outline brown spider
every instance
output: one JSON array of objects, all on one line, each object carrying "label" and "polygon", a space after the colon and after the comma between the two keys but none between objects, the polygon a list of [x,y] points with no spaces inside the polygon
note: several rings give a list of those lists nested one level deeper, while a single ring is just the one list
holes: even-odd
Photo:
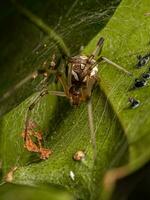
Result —
[{"label": "brown spider", "polygon": [[[80,55],[68,58],[66,62],[67,68],[67,72],[64,76],[56,67],[55,56],[53,56],[49,67],[45,67],[44,69],[38,70],[33,73],[29,76],[26,80],[30,78],[35,79],[39,75],[43,75],[44,77],[43,85],[42,89],[40,93],[32,103],[29,107],[27,113],[25,121],[25,127],[23,132],[23,136],[25,144],[25,148],[29,151],[34,152],[38,152],[40,155],[40,159],[44,159],[48,158],[51,153],[51,150],[43,148],[41,143],[42,141],[42,133],[38,130],[34,130],[37,129],[37,124],[31,121],[30,116],[33,109],[42,97],[48,94],[52,95],[65,97],[69,99],[70,103],[77,106],[86,101],[88,102],[88,110],[89,124],[91,136],[92,143],[93,147],[94,159],[96,158],[96,145],[94,128],[93,121],[92,111],[91,96],[92,90],[95,84],[98,80],[97,74],[98,72],[98,62],[103,61],[108,63],[130,75],[130,73],[126,70],[115,63],[111,61],[104,57],[100,57],[96,62],[95,58],[99,56],[103,47],[104,39],[100,38],[97,44],[96,48],[90,56]],[[56,78],[61,84],[63,88],[63,91],[49,91],[47,86],[49,79],[52,74],[57,77]],[[32,136],[38,140],[36,142],[32,142]]]}]

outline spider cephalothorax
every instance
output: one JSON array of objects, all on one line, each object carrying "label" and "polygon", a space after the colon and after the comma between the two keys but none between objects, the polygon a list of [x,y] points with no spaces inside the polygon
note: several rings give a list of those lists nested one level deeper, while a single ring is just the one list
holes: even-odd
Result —
[{"label": "spider cephalothorax", "polygon": [[95,76],[97,74],[98,70],[98,65],[94,65],[96,64],[96,62],[93,58],[92,60],[91,57],[78,55],[78,56],[71,57],[69,61],[69,64],[71,64],[72,72],[72,82],[75,82],[75,84],[83,84],[87,81],[87,77]]},{"label": "spider cephalothorax", "polygon": [[69,91],[69,95],[71,104],[75,105],[79,105],[81,103],[79,102],[86,101],[91,95],[91,90],[88,88],[89,84],[93,86],[97,80],[98,65],[97,65],[95,60],[92,58],[91,57],[78,55],[78,56],[71,57],[69,60],[69,64],[71,69],[71,85]]}]

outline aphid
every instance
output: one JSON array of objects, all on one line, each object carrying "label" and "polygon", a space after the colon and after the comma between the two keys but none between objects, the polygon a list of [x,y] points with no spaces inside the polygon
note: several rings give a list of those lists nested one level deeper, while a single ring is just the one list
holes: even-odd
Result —
[{"label": "aphid", "polygon": [[134,84],[135,88],[139,88],[145,86],[147,83],[147,81],[143,79],[135,79],[135,83]]},{"label": "aphid", "polygon": [[150,79],[150,73],[146,72],[148,73],[143,73],[142,76],[144,79]]},{"label": "aphid", "polygon": [[144,56],[139,55],[138,57],[137,55],[138,63],[136,65],[137,68],[140,68],[148,63],[150,59],[150,54],[148,54]]},{"label": "aphid", "polygon": [[130,97],[128,100],[129,100],[131,108],[135,109],[136,108],[140,105],[140,101],[135,99],[135,98]]},{"label": "aphid", "polygon": [[142,78],[146,79],[150,79],[150,68],[149,71],[142,74]]},{"label": "aphid", "polygon": [[[84,55],[79,55],[71,57],[66,58],[65,62],[66,68],[66,73],[62,73],[57,67],[55,55],[53,56],[51,61],[50,66],[44,68],[36,71],[27,77],[20,83],[16,86],[16,88],[23,84],[27,81],[31,79],[35,79],[39,75],[43,76],[43,81],[41,87],[42,88],[38,96],[34,100],[28,108],[25,120],[25,125],[23,133],[24,142],[25,144],[25,148],[29,151],[36,152],[40,154],[41,159],[47,159],[51,153],[51,150],[46,149],[42,147],[42,134],[39,130],[35,130],[37,126],[34,127],[32,123],[31,116],[32,111],[37,103],[39,102],[42,97],[49,94],[51,95],[65,97],[69,100],[72,105],[79,106],[81,103],[86,101],[88,106],[88,113],[89,125],[91,137],[93,148],[93,152],[94,160],[96,157],[96,145],[94,128],[93,121],[92,108],[91,97],[92,91],[99,78],[97,77],[98,69],[98,63],[102,61],[112,65],[122,71],[128,75],[132,75],[128,71],[105,57],[101,56],[100,55],[104,42],[104,38],[101,37],[98,42],[96,48],[90,56]],[[51,76],[55,76],[57,80],[62,84],[63,91],[49,91],[48,86]],[[35,138],[37,142],[33,142]],[[9,95],[8,92],[5,97]]]},{"label": "aphid", "polygon": [[76,161],[81,161],[85,159],[85,152],[81,150],[78,151],[74,154],[73,159]]}]

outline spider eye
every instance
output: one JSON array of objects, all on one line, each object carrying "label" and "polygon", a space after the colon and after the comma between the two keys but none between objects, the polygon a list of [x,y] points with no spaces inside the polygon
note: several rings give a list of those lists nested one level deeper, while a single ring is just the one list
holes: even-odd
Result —
[{"label": "spider eye", "polygon": [[85,66],[84,64],[81,64],[80,67],[82,70],[86,67]]}]

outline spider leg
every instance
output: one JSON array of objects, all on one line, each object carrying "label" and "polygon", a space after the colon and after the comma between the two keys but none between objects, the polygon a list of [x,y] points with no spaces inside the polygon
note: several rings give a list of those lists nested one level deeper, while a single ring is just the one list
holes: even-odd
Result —
[{"label": "spider leg", "polygon": [[[42,68],[39,69],[29,74],[23,79],[15,85],[10,88],[7,92],[2,95],[0,99],[0,103],[7,99],[8,98],[15,92],[19,89],[25,84],[28,82],[33,80],[40,76],[44,76],[44,78],[42,82],[43,86],[46,83],[50,76],[50,75],[54,74],[58,79],[61,83],[63,87],[65,92],[67,93],[68,92],[68,88],[66,83],[62,76],[61,72],[57,72],[59,71],[54,67],[56,67],[56,63],[55,54],[52,56],[52,60],[49,67],[47,65],[46,67],[47,63],[48,62],[44,62]],[[41,86],[41,83],[40,84]]]},{"label": "spider leg", "polygon": [[68,96],[69,94],[69,89],[67,84],[66,81],[61,73],[57,73],[56,76],[61,84],[63,88],[65,95]]},{"label": "spider leg", "polygon": [[85,95],[88,99],[88,117],[90,132],[91,140],[93,151],[93,159],[95,162],[97,153],[96,142],[96,135],[94,129],[94,123],[93,116],[92,103],[91,96],[92,90],[94,86],[97,81],[98,80],[96,76],[92,76],[92,77],[87,76],[87,86],[84,92],[84,97]]},{"label": "spider leg", "polygon": [[[88,62],[89,62],[94,58],[97,56],[99,56],[102,50],[102,48],[104,43],[104,39],[105,38],[101,37],[98,42],[96,48],[93,52],[89,58]],[[117,64],[105,57],[101,56],[102,57],[99,57],[97,61],[105,61],[106,62],[117,68],[127,74],[131,76],[132,74],[132,73],[128,71],[124,68]],[[95,67],[93,66],[96,65],[97,62],[96,62],[91,68]]]},{"label": "spider leg", "polygon": [[68,87],[70,88],[71,87],[71,83],[72,71],[72,65],[69,65],[68,68]]},{"label": "spider leg", "polygon": [[94,129],[93,114],[92,106],[91,97],[88,101],[88,117],[90,132],[92,145],[93,147],[93,159],[95,162],[97,153],[96,140],[96,135]]},{"label": "spider leg", "polygon": [[99,63],[95,62],[92,66],[88,63],[91,63],[92,59],[93,59],[98,56],[99,56],[102,50],[104,42],[104,38],[102,37],[101,37],[98,42],[95,49],[91,55],[89,57],[87,63],[86,72],[88,69],[92,69]]},{"label": "spider leg", "polygon": [[[45,90],[43,90],[35,99],[30,105],[28,108],[26,115],[25,122],[25,126],[23,134],[24,141],[25,145],[24,145],[27,150],[31,152],[36,152],[40,153],[42,159],[44,159],[48,158],[51,153],[52,152],[48,149],[43,148],[41,145],[42,137],[42,133],[40,131],[36,131],[33,129],[37,128],[37,127],[36,123],[31,121],[30,116],[32,112],[32,111],[37,103],[39,102],[41,98],[47,94],[49,93]],[[37,138],[37,144],[34,142],[32,140],[33,136],[36,140]]]},{"label": "spider leg", "polygon": [[[37,152],[40,154],[40,158],[43,159],[44,159],[48,158],[51,153],[52,153],[50,149],[43,148],[42,145],[42,134],[40,131],[36,131],[37,127],[36,123],[31,121],[30,117],[32,113],[32,111],[36,105],[41,99],[43,97],[48,94],[56,96],[67,97],[68,88],[66,83],[61,72],[60,72],[54,67],[56,66],[54,61],[55,59],[55,57],[53,57],[50,68],[46,68],[48,69],[44,72],[45,77],[43,81],[43,88],[42,86],[41,91],[39,94],[30,105],[28,108],[25,120],[25,126],[23,134],[25,144],[25,148],[27,148],[27,150],[33,152]],[[65,92],[59,91],[48,91],[48,84],[49,78],[51,74],[54,74],[58,80],[59,80],[63,87],[64,91]],[[36,142],[33,142],[32,140],[33,136],[36,140]],[[42,70],[41,73],[43,73]]]},{"label": "spider leg", "polygon": [[101,37],[98,42],[96,48],[93,52],[92,54],[94,57],[99,56],[102,50],[104,42],[104,38],[102,37]]},{"label": "spider leg", "polygon": [[101,37],[98,42],[95,49],[89,58],[88,62],[89,60],[89,62],[94,58],[97,56],[99,56],[102,50],[104,42],[104,38],[102,37]]},{"label": "spider leg", "polygon": [[132,74],[132,73],[128,71],[124,68],[117,64],[107,58],[102,56],[103,57],[98,58],[102,61],[105,61],[106,62],[112,66],[113,66],[127,74],[127,75],[131,76]]},{"label": "spider leg", "polygon": [[6,99],[8,98],[15,92],[25,84],[29,81],[31,81],[35,79],[39,76],[42,75],[46,77],[50,74],[56,74],[56,70],[50,69],[49,70],[45,69],[39,69],[35,71],[30,74],[29,74],[23,79],[18,83],[10,88],[6,93],[4,93],[0,99],[0,102],[2,102]]},{"label": "spider leg", "polygon": [[19,82],[19,83],[12,87],[0,98],[0,102],[4,101],[6,99],[9,97],[23,85],[28,82],[28,81],[33,80],[38,76],[38,71],[36,71],[30,74]]},{"label": "spider leg", "polygon": [[[28,108],[26,115],[25,122],[25,126],[23,134],[23,136],[25,144],[25,149],[26,147],[28,151],[34,152],[38,152],[40,154],[40,158],[43,159],[44,159],[48,158],[51,153],[52,153],[50,149],[45,149],[47,148],[42,147],[42,135],[41,131],[33,130],[36,129],[37,129],[37,124],[35,122],[31,121],[30,117],[33,110],[36,105],[41,99],[43,97],[48,94],[56,96],[66,97],[66,94],[64,92],[58,91],[48,91],[48,90],[44,88],[40,93],[34,100],[30,105]],[[37,145],[36,143],[32,141],[32,137],[36,138],[37,140]]]},{"label": "spider leg", "polygon": [[[61,84],[66,95],[68,95],[69,87],[68,88],[69,82],[69,81],[67,82],[63,75],[63,73],[58,71],[56,68],[56,60],[55,53],[52,57],[51,65],[50,68],[51,66],[50,71],[50,73],[51,75],[51,71],[54,71],[52,73],[54,74],[55,72],[56,77],[59,81]],[[70,82],[71,82],[71,76],[70,78]],[[70,74],[70,69],[69,72]],[[52,67],[52,70],[51,69]],[[72,69],[71,70],[72,72]]]}]

